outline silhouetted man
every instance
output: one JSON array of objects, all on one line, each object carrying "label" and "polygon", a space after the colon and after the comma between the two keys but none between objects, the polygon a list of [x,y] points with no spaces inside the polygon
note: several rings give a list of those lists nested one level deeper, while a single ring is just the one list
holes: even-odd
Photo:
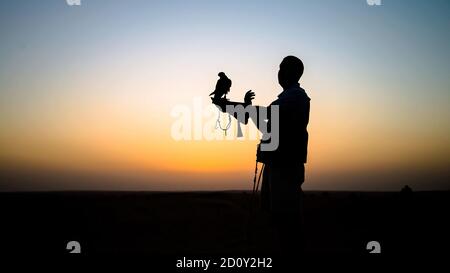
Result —
[{"label": "silhouetted man", "polygon": [[[283,253],[291,253],[299,251],[304,245],[302,241],[301,206],[301,186],[304,181],[305,173],[304,165],[307,160],[307,151],[308,137],[307,126],[309,121],[310,99],[299,84],[304,68],[302,61],[294,56],[286,56],[281,63],[278,74],[278,81],[283,90],[273,102],[265,109],[261,106],[250,106],[254,96],[254,92],[248,91],[245,96],[244,103],[232,102],[225,99],[213,99],[213,103],[219,106],[224,112],[226,105],[241,105],[245,107],[255,107],[258,114],[254,123],[261,129],[261,119],[265,119],[268,129],[276,128],[273,123],[278,122],[278,134],[279,139],[278,146],[275,150],[269,151],[260,148],[262,144],[271,140],[264,137],[259,146],[257,156],[258,161],[264,163],[263,178],[261,192],[261,198],[262,208],[270,213],[275,228],[278,233]],[[266,110],[270,114],[273,106],[277,106],[279,113],[278,121],[270,116],[258,117],[262,110]],[[247,123],[248,117],[242,122]],[[251,114],[250,118],[255,119]]]}]

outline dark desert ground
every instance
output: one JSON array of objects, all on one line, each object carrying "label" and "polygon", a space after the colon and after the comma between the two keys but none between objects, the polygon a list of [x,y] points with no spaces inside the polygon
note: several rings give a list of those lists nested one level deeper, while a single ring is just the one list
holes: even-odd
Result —
[{"label": "dark desert ground", "polygon": [[[278,243],[266,215],[257,210],[249,217],[251,192],[236,191],[214,192],[94,192],[19,192],[1,193],[1,249],[4,254],[26,255],[32,253],[55,255],[67,255],[66,245],[68,241],[75,240],[80,242],[83,256],[119,255],[178,256],[226,255],[230,256],[279,255]],[[304,192],[304,216],[306,232],[306,252],[312,255],[341,254],[350,256],[367,255],[366,243],[373,240],[380,241],[383,255],[392,255],[445,253],[448,241],[448,212],[449,192]]]}]

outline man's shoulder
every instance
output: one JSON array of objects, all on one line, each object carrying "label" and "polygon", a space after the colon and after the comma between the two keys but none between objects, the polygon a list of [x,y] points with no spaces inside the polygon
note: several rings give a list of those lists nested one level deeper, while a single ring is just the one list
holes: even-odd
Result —
[{"label": "man's shoulder", "polygon": [[300,89],[298,93],[300,94],[298,94],[301,98],[301,99],[309,101],[311,100],[306,91],[305,89],[304,91],[304,89],[300,87]]},{"label": "man's shoulder", "polygon": [[288,95],[281,97],[277,98],[272,104],[284,105],[285,104],[300,104],[309,103],[310,99],[311,100],[304,90],[297,90],[294,92],[292,92]]}]

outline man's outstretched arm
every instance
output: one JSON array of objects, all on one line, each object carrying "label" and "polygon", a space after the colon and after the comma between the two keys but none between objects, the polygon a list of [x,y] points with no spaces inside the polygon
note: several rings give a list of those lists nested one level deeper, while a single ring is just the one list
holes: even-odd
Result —
[{"label": "man's outstretched arm", "polygon": [[[241,122],[247,124],[250,117],[259,130],[260,122],[258,122],[261,113],[265,113],[264,119],[268,121],[270,120],[270,107],[258,106],[252,106],[252,100],[254,99],[255,93],[250,90],[246,93],[244,98],[244,102],[238,102],[230,101],[225,98],[212,98],[212,102],[221,109],[222,112],[226,112],[233,116]],[[238,116],[238,112],[235,106],[242,106],[242,109],[245,109],[245,120],[239,120]],[[226,106],[233,106],[233,111],[228,112]],[[249,109],[248,106],[253,107],[253,109]]]}]

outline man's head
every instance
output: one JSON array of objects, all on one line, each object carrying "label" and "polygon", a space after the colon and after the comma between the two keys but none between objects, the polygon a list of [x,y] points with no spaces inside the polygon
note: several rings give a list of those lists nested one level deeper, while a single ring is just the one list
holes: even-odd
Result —
[{"label": "man's head", "polygon": [[298,58],[294,56],[288,56],[283,59],[283,60],[280,65],[280,69],[278,73],[278,81],[281,86],[285,89],[298,82],[303,73],[304,69],[303,62]]}]

